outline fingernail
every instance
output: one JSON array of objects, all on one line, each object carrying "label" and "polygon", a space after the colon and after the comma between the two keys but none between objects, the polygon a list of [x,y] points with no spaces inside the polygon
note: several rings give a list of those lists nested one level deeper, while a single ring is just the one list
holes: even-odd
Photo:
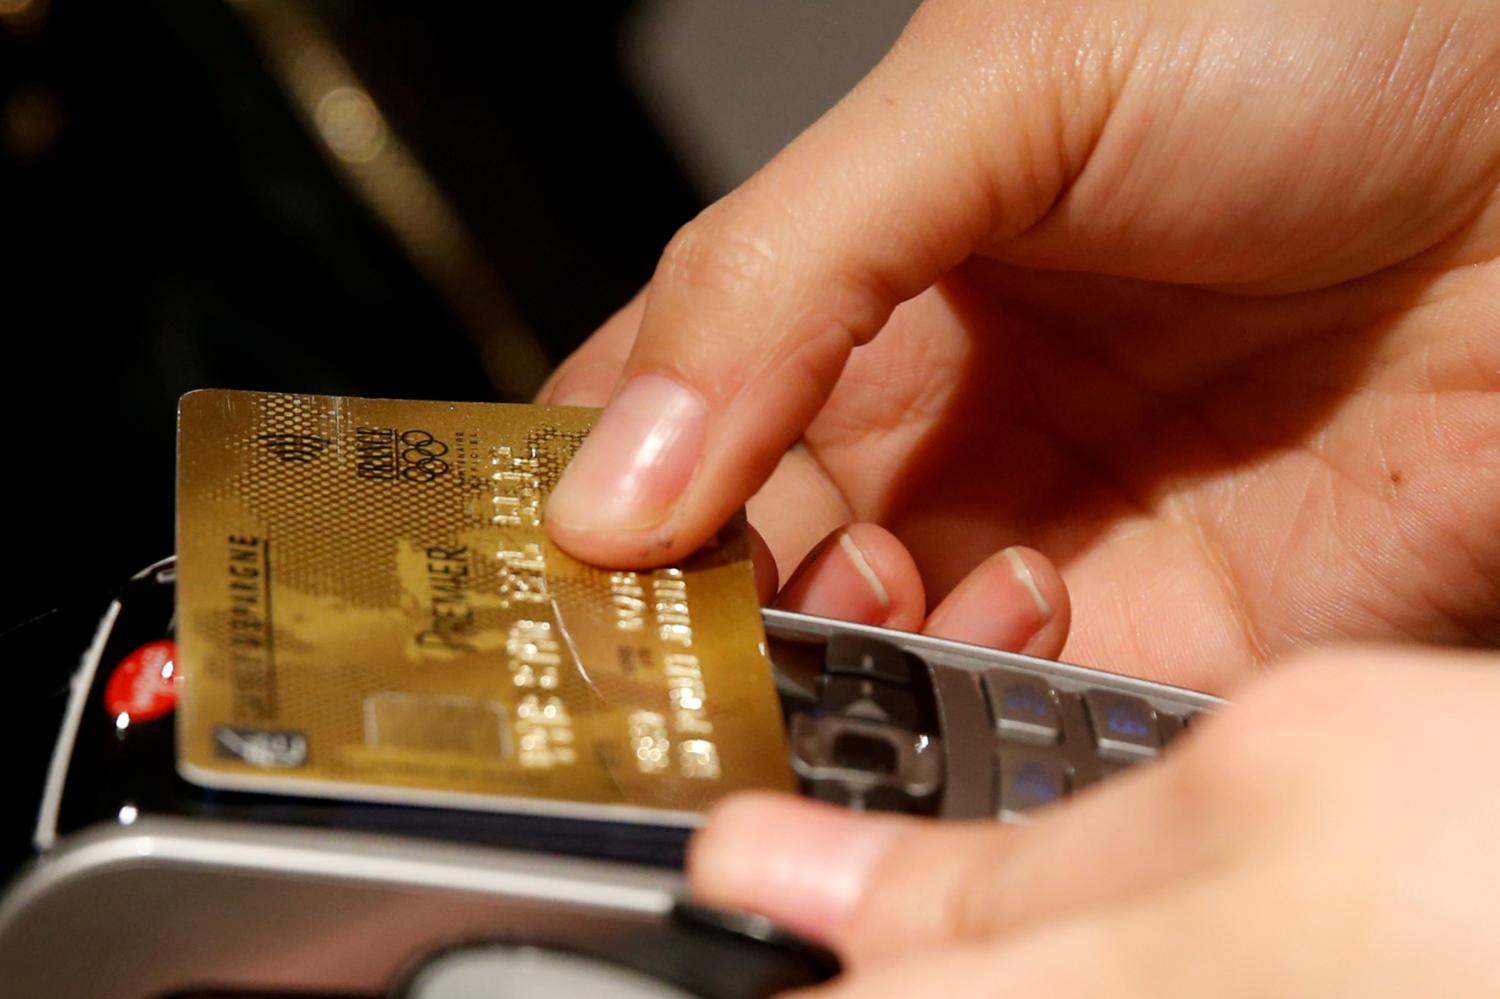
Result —
[{"label": "fingernail", "polygon": [[1052,619],[1055,612],[1020,551],[1014,548],[1007,548],[996,554],[955,589],[929,617],[925,631],[935,636],[1012,651],[1023,651]]},{"label": "fingernail", "polygon": [[546,516],[576,531],[600,533],[639,530],[656,525],[667,518],[686,487],[701,456],[705,436],[706,408],[699,395],[666,376],[646,373],[633,378],[614,396],[555,488],[547,505]]},{"label": "fingernail", "polygon": [[1053,608],[1040,589],[1031,570],[1017,549],[1013,548],[1005,548],[1001,553],[1008,563],[1012,574],[1030,597],[1036,609],[1041,616],[1041,624],[1045,624],[1053,615]]},{"label": "fingernail", "polygon": [[874,570],[863,551],[848,532],[841,532],[838,541],[839,549],[849,564],[855,571],[864,585],[883,611],[888,611],[891,605],[889,594],[881,580]]},{"label": "fingernail", "polygon": [[824,939],[847,922],[863,898],[872,875],[905,826],[903,822],[883,816],[859,815],[846,810],[781,798],[756,796],[730,800],[712,812],[707,826],[695,837],[690,859],[693,888],[709,902],[762,912],[793,930]]},{"label": "fingernail", "polygon": [[891,605],[889,593],[865,554],[848,531],[840,531],[784,589],[778,604],[782,607],[817,616],[837,617],[862,623],[881,624],[887,619]]}]

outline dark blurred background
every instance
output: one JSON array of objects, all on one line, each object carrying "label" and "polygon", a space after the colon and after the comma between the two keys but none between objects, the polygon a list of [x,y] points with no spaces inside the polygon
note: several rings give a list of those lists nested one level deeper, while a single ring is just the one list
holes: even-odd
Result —
[{"label": "dark blurred background", "polygon": [[4,348],[4,575],[0,633],[72,596],[101,592],[172,549],[175,399],[206,386],[440,399],[525,399],[550,369],[647,278],[660,247],[702,205],[738,182],[842,93],[887,47],[914,6],[912,0],[608,0],[584,5],[357,2],[353,0],[124,0],[107,3],[0,0],[0,318]]}]

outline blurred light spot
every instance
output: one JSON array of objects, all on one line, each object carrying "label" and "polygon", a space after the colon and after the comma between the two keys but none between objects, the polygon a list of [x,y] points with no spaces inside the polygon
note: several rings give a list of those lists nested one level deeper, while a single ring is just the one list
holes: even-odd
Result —
[{"label": "blurred light spot", "polygon": [[130,825],[134,823],[138,817],[138,810],[136,806],[130,804],[126,804],[119,809],[118,816],[119,822],[123,825]]},{"label": "blurred light spot", "polygon": [[28,33],[39,29],[46,16],[51,3],[46,0],[0,0],[0,23],[7,29],[16,33]]},{"label": "blurred light spot", "polygon": [[0,127],[6,152],[14,159],[28,161],[39,159],[48,153],[56,143],[63,129],[64,115],[62,99],[56,91],[49,87],[33,85],[17,89],[5,102],[0,115]]},{"label": "blurred light spot", "polygon": [[330,150],[341,159],[353,163],[366,163],[374,159],[385,145],[386,131],[380,112],[366,92],[359,88],[343,86],[329,91],[318,103],[315,116],[317,129]]},{"label": "blurred light spot", "polygon": [[116,715],[115,724],[118,731],[123,731],[129,727],[130,719],[128,713],[122,712]]}]

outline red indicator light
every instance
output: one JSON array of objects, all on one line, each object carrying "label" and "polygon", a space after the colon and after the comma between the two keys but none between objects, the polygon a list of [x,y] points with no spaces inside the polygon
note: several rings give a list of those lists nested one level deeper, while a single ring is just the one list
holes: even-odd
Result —
[{"label": "red indicator light", "polygon": [[173,640],[157,640],[145,644],[123,658],[116,666],[105,688],[104,697],[106,709],[116,720],[117,727],[123,728],[130,724],[146,722],[168,713],[175,707],[178,671],[176,665],[177,651]]}]

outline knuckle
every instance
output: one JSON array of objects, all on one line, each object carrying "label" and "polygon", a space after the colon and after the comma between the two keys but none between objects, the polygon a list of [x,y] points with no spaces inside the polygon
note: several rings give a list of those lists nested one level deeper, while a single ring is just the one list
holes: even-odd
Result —
[{"label": "knuckle", "polygon": [[653,286],[736,298],[752,293],[765,286],[778,272],[777,264],[782,255],[775,241],[751,224],[736,220],[726,202],[719,202],[679,229],[664,251]]},{"label": "knuckle", "polygon": [[863,260],[859,254],[840,249],[840,240],[828,233],[839,227],[799,218],[784,205],[777,205],[764,190],[744,189],[714,204],[680,229],[666,247],[652,283],[654,296],[691,296],[695,313],[715,309],[715,299],[733,316],[741,316],[749,306],[759,315],[779,317],[782,325],[852,344],[867,342],[877,332],[905,290],[893,286],[887,274]]}]

